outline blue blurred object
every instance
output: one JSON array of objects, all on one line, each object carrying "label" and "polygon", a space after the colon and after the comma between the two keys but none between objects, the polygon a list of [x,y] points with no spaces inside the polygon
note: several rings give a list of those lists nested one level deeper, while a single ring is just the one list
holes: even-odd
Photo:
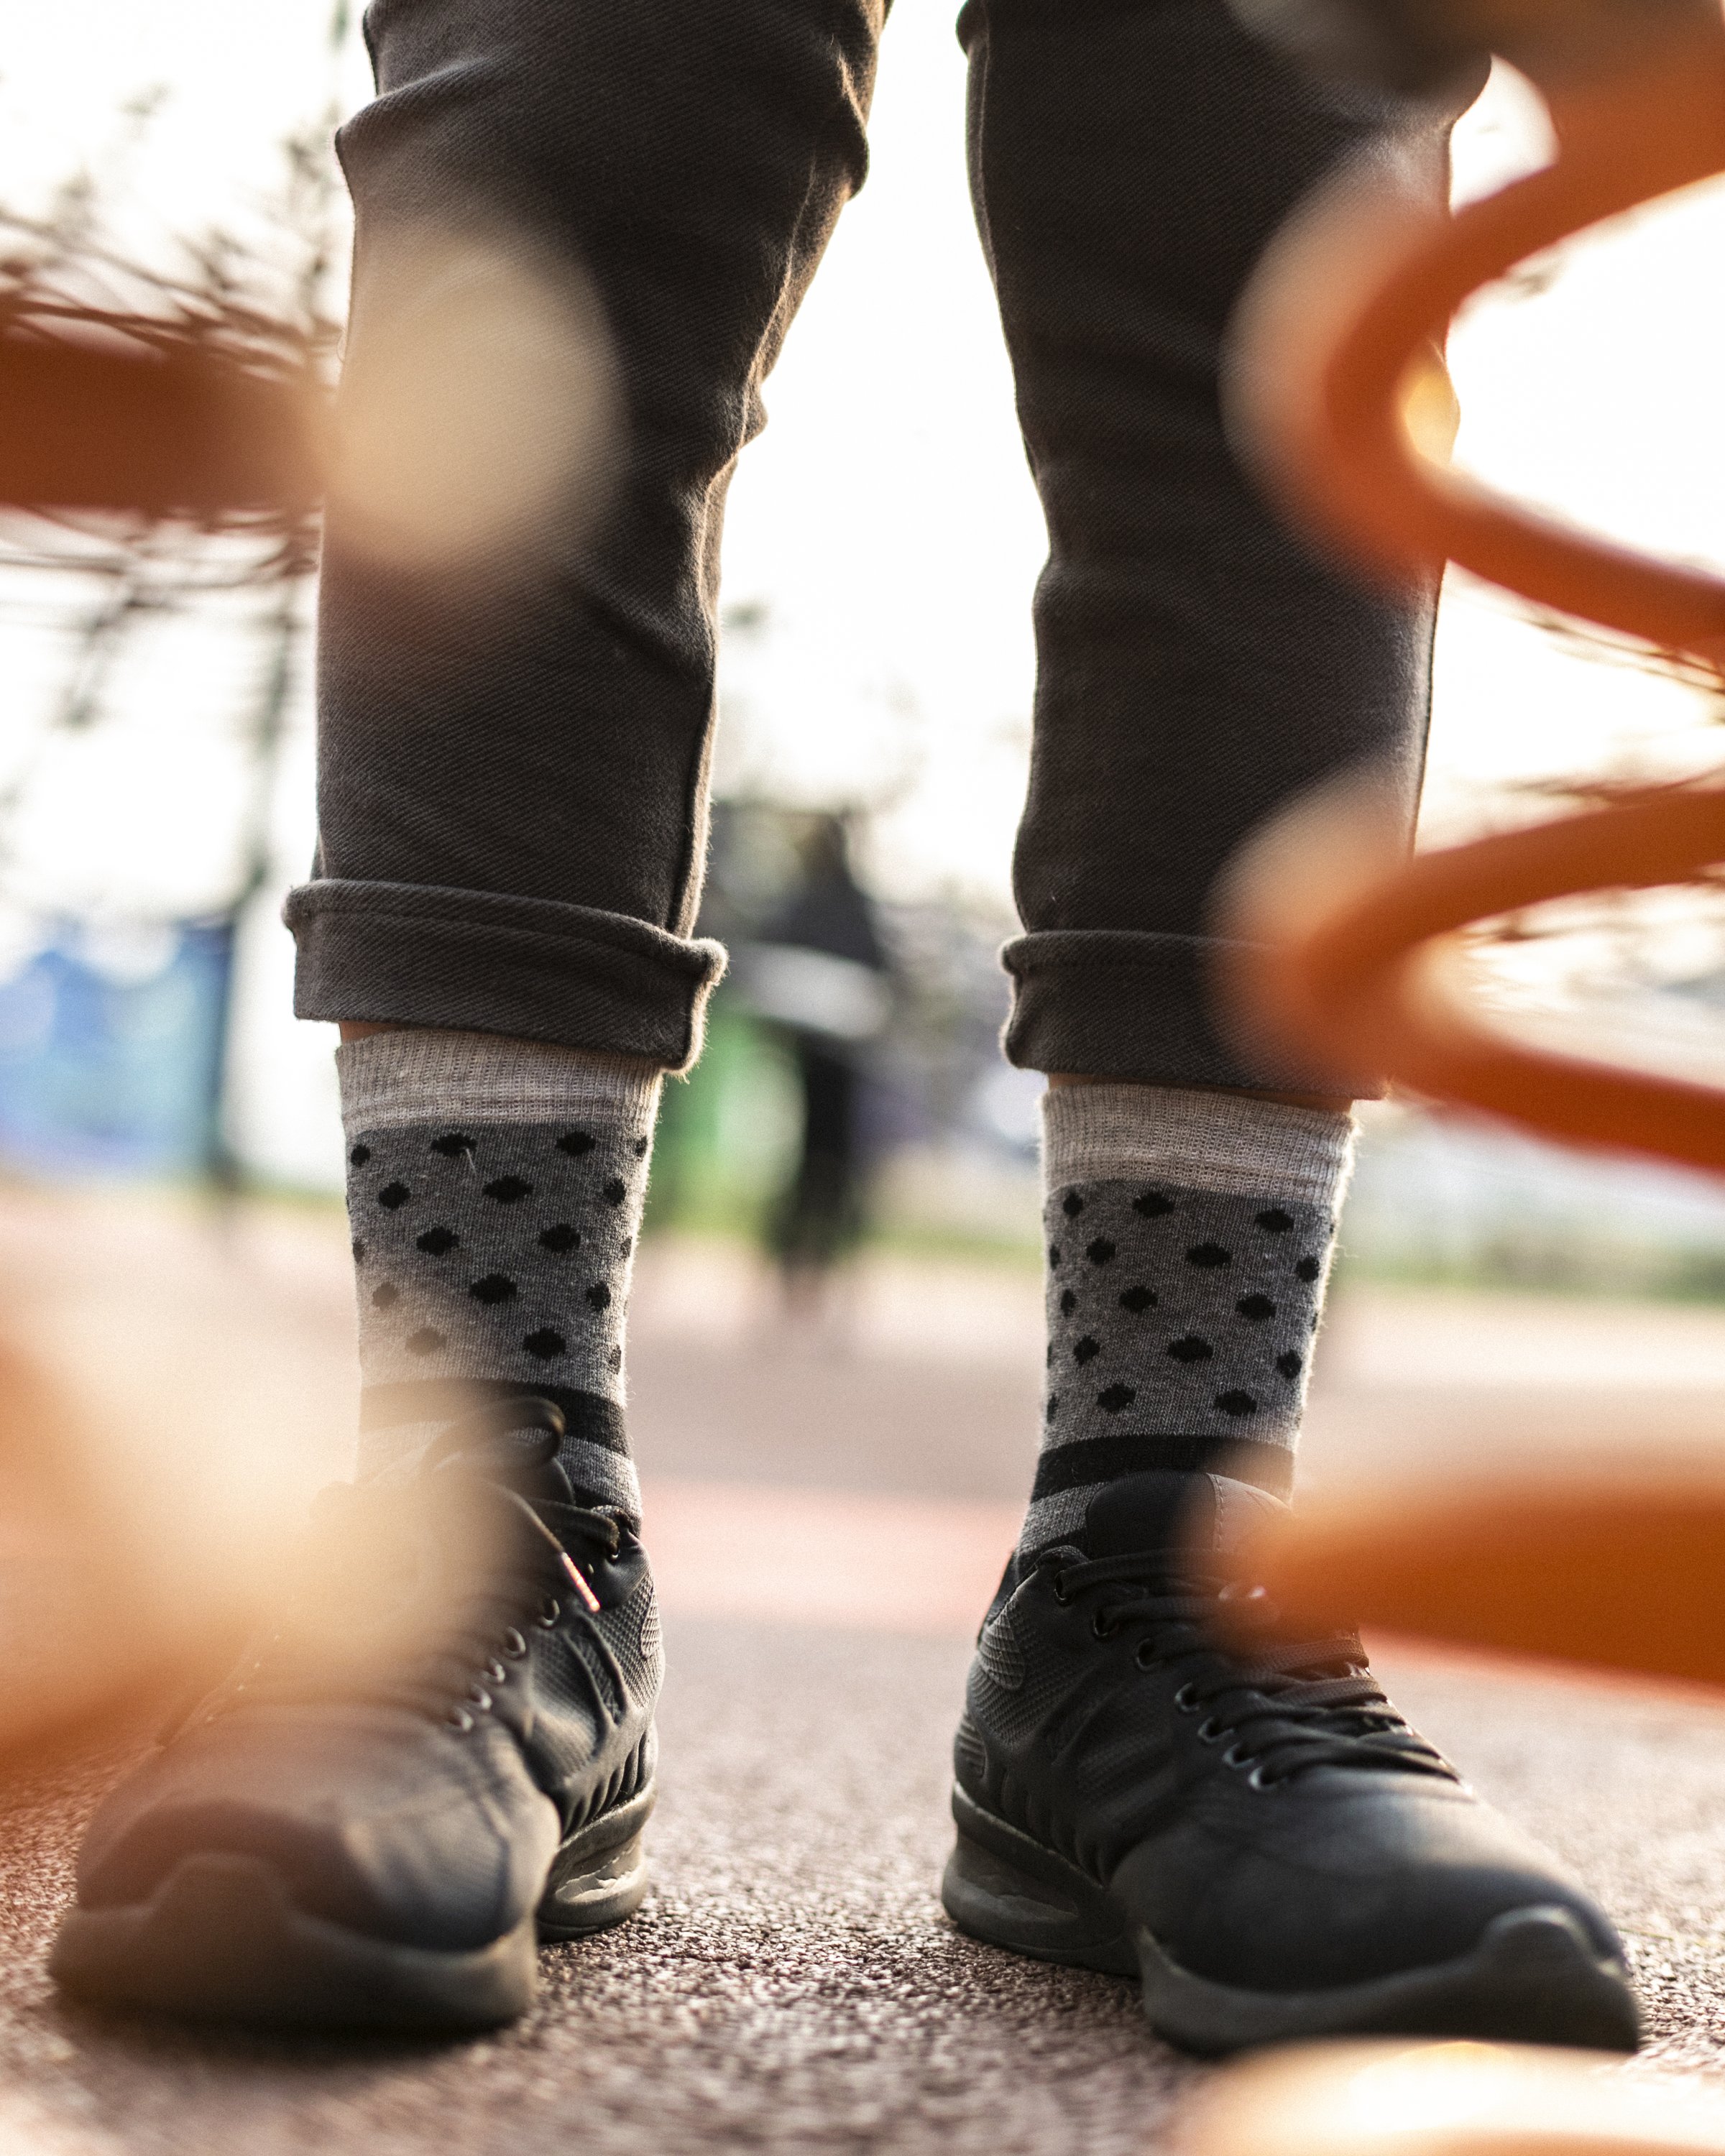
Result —
[{"label": "blue blurred object", "polygon": [[0,983],[0,1159],[14,1167],[47,1173],[160,1177],[213,1173],[220,1162],[221,1070],[234,953],[234,923],[225,919],[110,928],[59,924],[21,967]]}]

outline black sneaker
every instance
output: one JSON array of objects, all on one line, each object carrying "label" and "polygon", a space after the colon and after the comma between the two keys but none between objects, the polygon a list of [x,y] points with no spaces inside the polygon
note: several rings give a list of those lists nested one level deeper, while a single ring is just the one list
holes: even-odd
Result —
[{"label": "black sneaker", "polygon": [[[1282,1508],[1275,1498],[1223,1477],[1158,1472],[1133,1476],[1100,1491],[1071,1543],[1013,1563],[982,1631],[955,1748],[957,1845],[942,1881],[945,1907],[964,1932],[1020,1953],[1139,1978],[1149,2020],[1172,2042],[1208,2055],[1276,2041],[1377,2032],[1513,2040],[1630,2051],[1639,2037],[1620,1944],[1605,1916],[1555,1862],[1478,1799],[1384,1698],[1356,1635],[1294,1640],[1276,1633],[1272,1607],[1240,1586],[1251,1527]],[[1260,1641],[1247,1651],[1224,1645],[1210,1627],[1219,1596],[1242,1595]]]},{"label": "black sneaker", "polygon": [[618,1922],[637,1907],[647,1887],[642,1833],[654,1800],[654,1705],[663,1667],[653,1582],[641,1543],[611,1512],[579,1503],[555,1456],[562,1416],[548,1401],[511,1400],[446,1432],[406,1486],[339,1486],[319,1500],[313,1572],[282,1620],[99,1809],[80,1856],[77,1902],[60,1928],[49,1966],[63,1986],[92,2001],[264,2025],[439,2032],[492,2027],[521,2013],[536,1990],[537,1938],[577,1937]]}]

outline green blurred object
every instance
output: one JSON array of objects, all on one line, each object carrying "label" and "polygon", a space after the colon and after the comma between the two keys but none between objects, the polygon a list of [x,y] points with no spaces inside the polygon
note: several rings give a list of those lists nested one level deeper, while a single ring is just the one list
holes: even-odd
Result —
[{"label": "green blurred object", "polygon": [[701,1060],[689,1079],[667,1081],[655,1149],[644,1232],[670,1229],[762,1240],[768,1206],[783,1183],[798,1148],[801,1113],[797,1075],[781,1039],[721,988],[709,1009],[706,1046]]}]

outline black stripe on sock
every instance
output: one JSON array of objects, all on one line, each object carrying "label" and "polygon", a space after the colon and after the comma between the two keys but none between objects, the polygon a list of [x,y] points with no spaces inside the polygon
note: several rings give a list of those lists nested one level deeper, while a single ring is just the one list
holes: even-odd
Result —
[{"label": "black stripe on sock", "polygon": [[1040,1457],[1031,1496],[1031,1503],[1070,1489],[1154,1469],[1220,1473],[1285,1498],[1291,1493],[1294,1458],[1290,1448],[1255,1440],[1178,1435],[1121,1434],[1079,1441],[1045,1450]]},{"label": "black stripe on sock", "polygon": [[538,1396],[555,1403],[565,1416],[566,1438],[588,1443],[624,1457],[629,1450],[623,1409],[614,1403],[584,1391],[531,1381],[462,1378],[411,1381],[366,1386],[361,1390],[360,1428],[369,1431],[416,1423],[444,1421],[472,1411],[477,1404],[495,1400]]}]

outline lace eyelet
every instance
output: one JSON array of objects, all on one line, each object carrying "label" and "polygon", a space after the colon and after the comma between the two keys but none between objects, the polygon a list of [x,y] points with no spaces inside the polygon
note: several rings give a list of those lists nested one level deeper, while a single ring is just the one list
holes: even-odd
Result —
[{"label": "lace eyelet", "polygon": [[475,1682],[465,1695],[466,1700],[482,1712],[488,1711],[493,1705],[491,1696],[480,1684]]},{"label": "lace eyelet", "polygon": [[[1193,1685],[1189,1681],[1182,1684],[1173,1697],[1173,1704],[1177,1712],[1187,1715],[1198,1712],[1199,1704],[1195,1697]],[[1139,1651],[1142,1659],[1142,1648]]]},{"label": "lace eyelet", "polygon": [[1222,1764],[1237,1771],[1245,1768],[1252,1763],[1249,1756],[1236,1742],[1222,1755]]},{"label": "lace eyelet", "polygon": [[1054,1599],[1060,1606],[1069,1606],[1074,1597],[1065,1589],[1064,1575],[1057,1573],[1053,1576],[1051,1584]]},{"label": "lace eyelet", "polygon": [[1108,1621],[1105,1613],[1099,1612],[1092,1618],[1091,1629],[1094,1638],[1100,1641],[1109,1640],[1114,1637],[1118,1629],[1117,1625]]},{"label": "lace eyelet", "polygon": [[535,1620],[542,1628],[549,1629],[557,1623],[562,1613],[562,1604],[558,1599],[547,1595],[542,1598]]},{"label": "lace eyelet", "polygon": [[475,1718],[464,1707],[455,1707],[445,1717],[447,1724],[462,1734],[471,1732],[475,1726]]},{"label": "lace eyelet", "polygon": [[1206,1717],[1195,1732],[1199,1742],[1207,1744],[1213,1744],[1219,1740],[1224,1732],[1219,1726],[1214,1717]]},{"label": "lace eyelet", "polygon": [[1147,1672],[1155,1664],[1156,1658],[1153,1648],[1150,1640],[1141,1641],[1134,1653],[1134,1660],[1136,1666],[1140,1671]]},{"label": "lace eyelet", "polygon": [[501,1660],[495,1658],[485,1665],[481,1674],[488,1683],[500,1686],[507,1681],[508,1675],[507,1669]]},{"label": "lace eyelet", "polygon": [[1279,1781],[1266,1779],[1262,1764],[1254,1767],[1247,1777],[1247,1785],[1255,1791],[1262,1793],[1273,1790],[1280,1786]]},{"label": "lace eyelet", "polygon": [[511,1660],[521,1660],[527,1653],[527,1642],[522,1633],[515,1627],[509,1627],[503,1635],[503,1652]]}]

